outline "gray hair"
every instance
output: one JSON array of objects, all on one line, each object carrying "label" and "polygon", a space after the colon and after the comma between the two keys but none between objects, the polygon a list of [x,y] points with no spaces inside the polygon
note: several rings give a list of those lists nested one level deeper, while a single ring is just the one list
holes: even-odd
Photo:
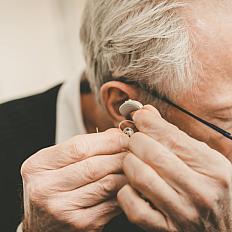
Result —
[{"label": "gray hair", "polygon": [[112,80],[116,80],[122,77],[144,84],[149,88],[158,90],[160,94],[174,95],[192,85],[193,80],[192,75],[191,46],[188,32],[181,14],[177,12],[186,5],[181,2],[173,0],[87,0],[81,30],[81,38],[87,67],[86,71],[91,87],[98,97],[99,90],[103,83]]}]

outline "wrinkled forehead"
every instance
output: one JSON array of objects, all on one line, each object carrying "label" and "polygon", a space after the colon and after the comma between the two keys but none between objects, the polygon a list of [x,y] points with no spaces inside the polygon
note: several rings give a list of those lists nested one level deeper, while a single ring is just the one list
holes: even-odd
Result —
[{"label": "wrinkled forehead", "polygon": [[193,45],[193,55],[197,62],[198,66],[198,87],[197,96],[196,96],[201,103],[201,107],[212,105],[216,107],[218,105],[223,106],[227,104],[232,105],[232,12],[232,1],[196,1],[191,4],[191,8],[186,12],[186,16],[190,32]]},{"label": "wrinkled forehead", "polygon": [[218,70],[222,68],[226,68],[228,63],[231,63],[232,53],[232,1],[223,6],[222,3],[217,5],[213,4],[210,0],[206,3],[203,1],[200,3],[192,5],[191,10],[188,16],[188,21],[190,25],[190,32],[192,35],[193,43],[196,47],[195,51],[198,56],[199,61],[200,61],[206,69],[210,65],[210,68],[209,72],[212,68]]}]

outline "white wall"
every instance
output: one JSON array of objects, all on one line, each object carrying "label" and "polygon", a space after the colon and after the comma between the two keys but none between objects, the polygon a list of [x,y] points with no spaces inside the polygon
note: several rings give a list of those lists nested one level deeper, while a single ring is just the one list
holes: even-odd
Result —
[{"label": "white wall", "polygon": [[47,88],[66,79],[79,75],[84,66],[79,39],[79,29],[81,12],[84,5],[84,0],[5,0],[0,0],[0,102],[10,99],[23,96],[37,92]]}]

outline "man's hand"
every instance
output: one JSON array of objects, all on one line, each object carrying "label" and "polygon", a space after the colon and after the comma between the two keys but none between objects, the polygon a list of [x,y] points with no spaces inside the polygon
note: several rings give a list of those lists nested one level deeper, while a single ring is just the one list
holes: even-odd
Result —
[{"label": "man's hand", "polygon": [[124,160],[123,169],[128,179],[129,184],[123,187],[118,194],[118,199],[121,206],[127,215],[130,221],[140,226],[148,231],[161,232],[171,231],[198,232],[204,231],[227,232],[232,231],[232,169],[230,161],[217,151],[212,149],[205,144],[194,139],[167,122],[162,118],[156,109],[150,106],[145,106],[143,110],[138,111],[134,114],[133,118],[137,127],[140,132],[136,133],[130,138],[129,147],[130,152]]},{"label": "man's hand", "polygon": [[126,184],[126,180],[122,174],[122,161],[125,156],[124,152],[128,145],[128,140],[127,136],[115,129],[102,133],[78,136],[63,144],[42,150],[31,157],[23,164],[21,173],[23,178],[24,188],[24,206],[25,210],[24,231],[43,232],[58,232],[85,231],[98,232],[114,217],[121,212],[115,199],[118,190]]}]

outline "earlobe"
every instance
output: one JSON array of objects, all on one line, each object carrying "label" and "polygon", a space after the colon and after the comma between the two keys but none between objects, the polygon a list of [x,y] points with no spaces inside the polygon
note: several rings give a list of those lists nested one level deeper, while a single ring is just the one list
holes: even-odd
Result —
[{"label": "earlobe", "polygon": [[117,125],[123,120],[125,120],[125,117],[120,114],[119,110],[120,106],[126,101],[130,99],[136,100],[137,99],[139,95],[138,90],[136,87],[120,82],[116,81],[111,81],[107,83],[106,83],[102,86],[100,90],[101,96],[102,105],[104,105],[109,115],[112,119],[114,122],[115,126],[119,126]]}]

